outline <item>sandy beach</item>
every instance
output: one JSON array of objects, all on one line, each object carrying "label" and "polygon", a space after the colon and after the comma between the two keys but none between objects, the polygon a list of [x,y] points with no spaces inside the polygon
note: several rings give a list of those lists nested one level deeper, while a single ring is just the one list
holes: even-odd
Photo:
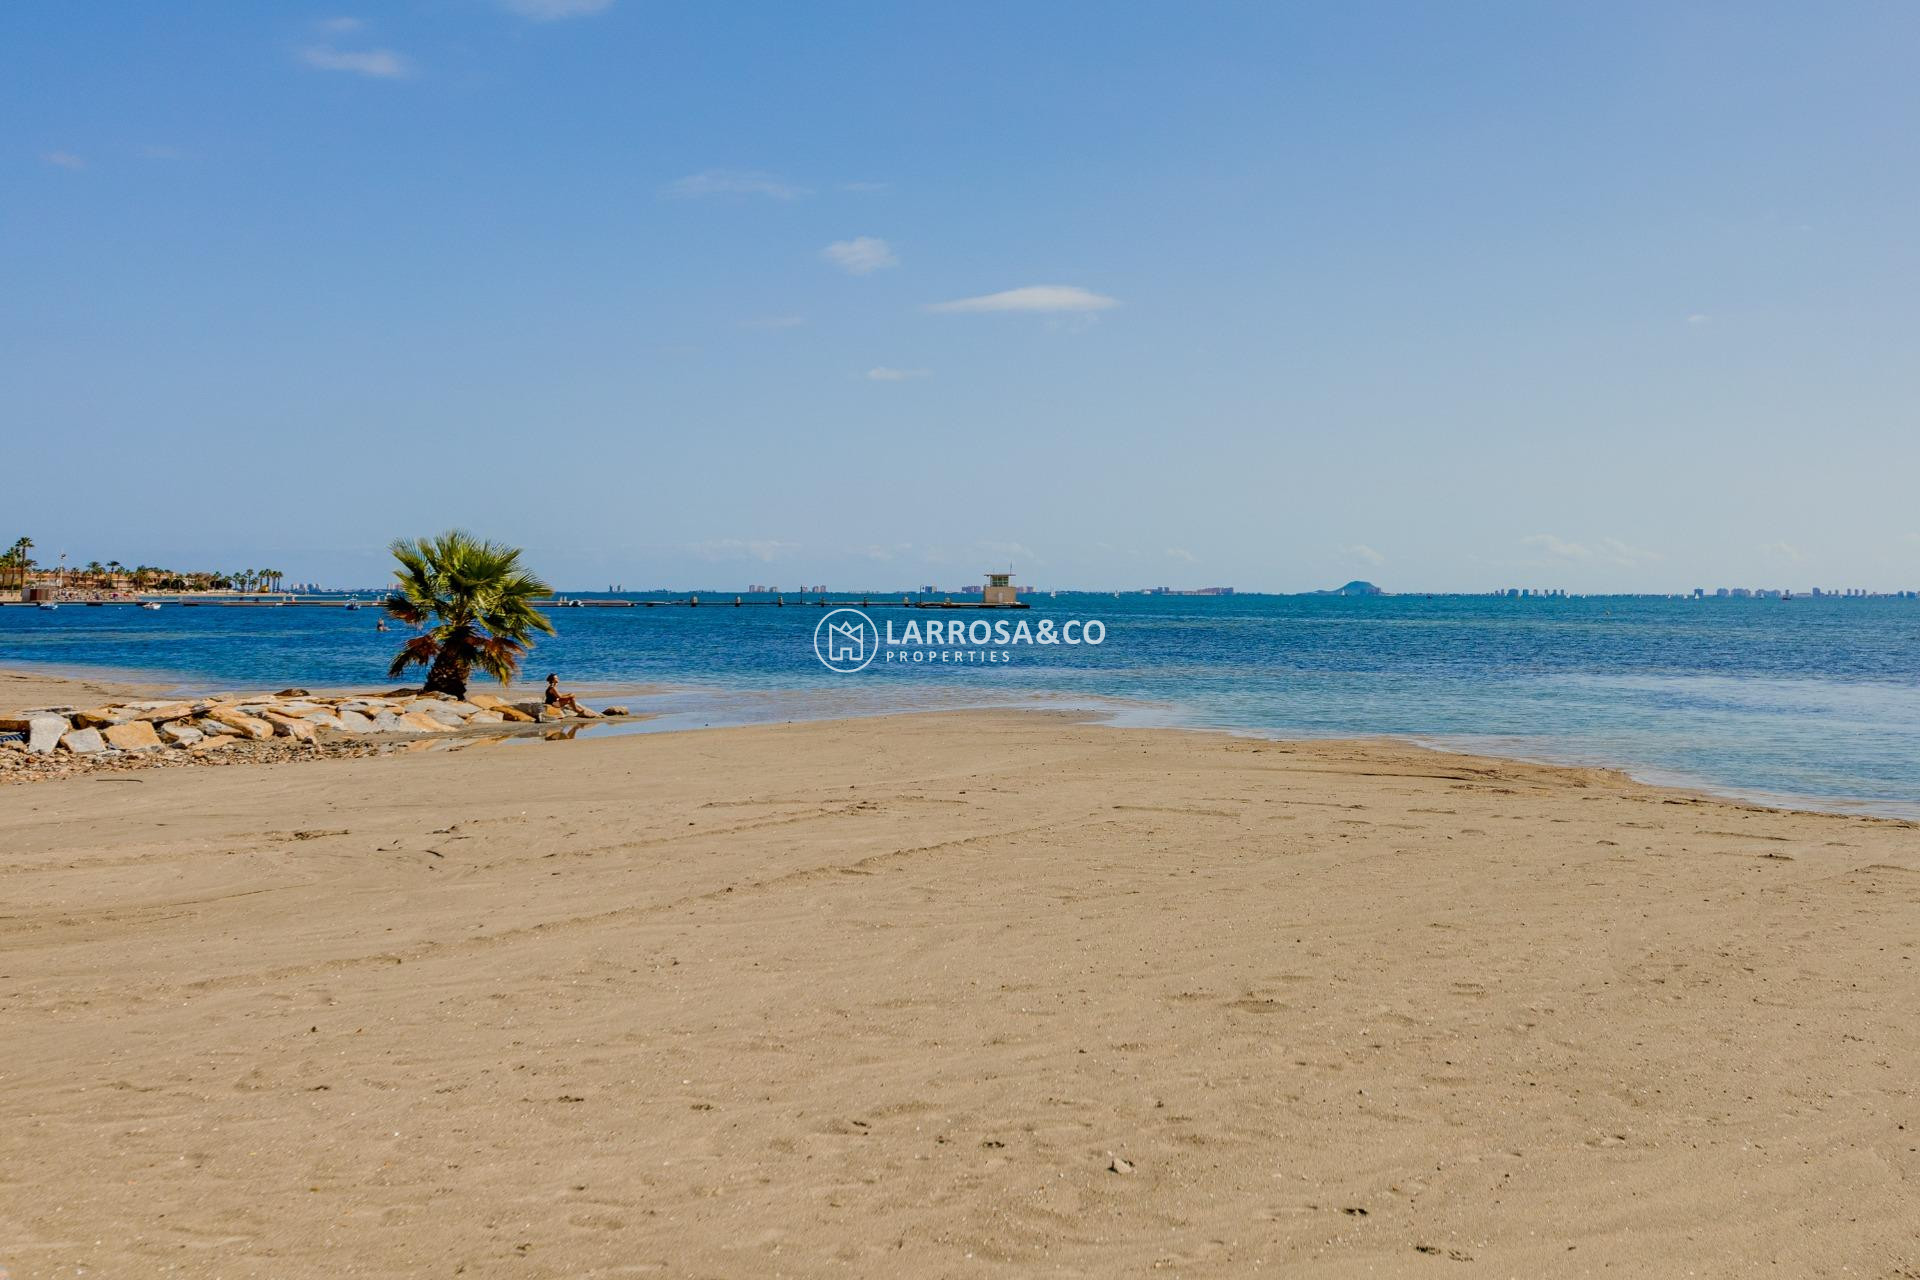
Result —
[{"label": "sandy beach", "polygon": [[1920,1117],[1912,1069],[1920,1050],[1920,828],[1897,821],[1778,812],[1644,786],[1602,771],[1531,766],[1371,742],[1289,743],[1104,727],[1039,713],[968,713],[472,747],[409,756],[106,774],[0,788],[0,1270],[12,1276],[858,1276],[1085,1275],[1911,1276],[1920,1273]]}]

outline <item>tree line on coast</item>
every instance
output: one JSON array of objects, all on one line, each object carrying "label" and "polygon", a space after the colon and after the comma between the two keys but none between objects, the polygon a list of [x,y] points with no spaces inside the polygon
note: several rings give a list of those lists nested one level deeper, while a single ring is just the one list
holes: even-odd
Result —
[{"label": "tree line on coast", "polygon": [[279,590],[284,578],[283,570],[262,568],[227,571],[184,571],[149,565],[127,566],[116,560],[50,569],[37,563],[32,555],[35,545],[31,537],[18,537],[6,552],[0,554],[0,589],[22,589],[34,581],[52,578],[64,586],[97,590],[222,591],[262,592]]},{"label": "tree line on coast", "polygon": [[[423,690],[464,699],[469,678],[475,669],[509,685],[538,634],[554,634],[554,626],[533,602],[552,595],[549,584],[521,563],[522,550],[454,529],[430,538],[397,539],[389,546],[396,562],[394,584],[382,604],[386,614],[416,630],[390,662],[388,676],[397,678],[416,665],[428,668]],[[179,590],[269,590],[279,585],[281,570],[257,569],[226,573],[180,573],[148,566],[127,567],[113,560],[64,571],[63,585],[115,589],[124,582],[138,589]],[[35,574],[32,539],[21,536],[0,559],[0,583],[23,588]]]}]

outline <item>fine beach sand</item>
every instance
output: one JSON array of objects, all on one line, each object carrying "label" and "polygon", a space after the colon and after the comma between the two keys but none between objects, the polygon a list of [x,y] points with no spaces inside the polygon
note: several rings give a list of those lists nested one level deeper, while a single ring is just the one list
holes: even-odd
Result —
[{"label": "fine beach sand", "polygon": [[474,747],[391,758],[123,773],[0,787],[0,1271],[38,1276],[975,1276],[1179,1274],[1193,1276],[1912,1276],[1920,1274],[1920,828],[1884,820],[1774,812],[1641,786],[1608,773],[1502,762],[1379,743],[1293,744],[1089,725],[1042,713],[965,713]]}]

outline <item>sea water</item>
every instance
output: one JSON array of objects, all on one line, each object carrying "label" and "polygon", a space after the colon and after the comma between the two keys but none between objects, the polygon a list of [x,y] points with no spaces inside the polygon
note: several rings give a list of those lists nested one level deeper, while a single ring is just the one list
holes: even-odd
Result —
[{"label": "sea water", "polygon": [[[1730,794],[1920,817],[1920,601],[1897,599],[1722,599],[1260,596],[1192,597],[1067,593],[1030,597],[1032,609],[1008,613],[870,607],[879,626],[934,619],[1104,622],[1101,645],[986,645],[1002,659],[875,661],[854,675],[831,672],[815,657],[814,632],[825,610],[811,603],[732,608],[732,596],[704,597],[699,607],[551,609],[558,635],[541,638],[527,665],[534,678],[556,670],[567,685],[657,689],[625,700],[662,714],[648,728],[983,706],[1032,705],[1098,709],[1124,723],[1219,729],[1276,736],[1390,735],[1493,754],[1620,767],[1646,779],[1697,785]],[[55,611],[0,607],[0,663],[142,676],[190,690],[379,685],[406,628],[376,632],[377,609],[168,606],[158,611],[68,604]]]}]

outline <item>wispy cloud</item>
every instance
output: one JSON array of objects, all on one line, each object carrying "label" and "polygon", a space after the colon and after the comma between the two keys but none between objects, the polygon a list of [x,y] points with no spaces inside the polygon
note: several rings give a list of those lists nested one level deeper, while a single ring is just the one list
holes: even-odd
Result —
[{"label": "wispy cloud", "polygon": [[549,21],[594,15],[610,8],[614,0],[499,0],[503,9],[534,21]]},{"label": "wispy cloud", "polygon": [[804,316],[795,314],[760,317],[742,321],[742,327],[757,329],[784,329],[802,326],[806,323]]},{"label": "wispy cloud", "polygon": [[677,198],[691,198],[720,195],[750,195],[782,200],[790,200],[809,194],[807,189],[762,172],[713,169],[678,179],[666,185],[666,193]]},{"label": "wispy cloud", "polygon": [[1710,322],[1711,317],[1704,313],[1693,313],[1686,316],[1686,324],[1693,326],[1699,326],[1704,325]]},{"label": "wispy cloud", "polygon": [[1355,544],[1341,548],[1345,554],[1375,567],[1385,564],[1386,557],[1379,551],[1365,544]]},{"label": "wispy cloud", "polygon": [[1534,548],[1554,557],[1571,560],[1591,558],[1591,549],[1582,544],[1566,541],[1553,534],[1535,534],[1521,539],[1523,545]]},{"label": "wispy cloud", "polygon": [[360,18],[348,16],[338,16],[320,20],[314,25],[321,31],[338,34],[350,33],[361,29],[365,24]]},{"label": "wispy cloud", "polygon": [[1811,561],[1811,556],[1801,549],[1783,540],[1763,545],[1760,549],[1763,553],[1782,561],[1793,564],[1803,564]]},{"label": "wispy cloud", "polygon": [[1182,548],[1168,548],[1165,552],[1166,557],[1186,563],[1198,563],[1198,558],[1189,550]]},{"label": "wispy cloud", "polygon": [[899,258],[885,239],[868,236],[859,236],[848,240],[834,242],[821,250],[821,256],[851,274],[865,275],[881,269],[899,266]]},{"label": "wispy cloud", "polygon": [[1607,537],[1590,544],[1566,540],[1555,535],[1542,533],[1525,537],[1521,540],[1523,545],[1536,549],[1555,559],[1570,562],[1589,562],[1631,567],[1663,559],[1662,552],[1636,547],[1617,538]]},{"label": "wispy cloud", "polygon": [[994,556],[1030,564],[1044,563],[1029,546],[1016,541],[985,541],[978,544],[983,551]]},{"label": "wispy cloud", "polygon": [[1106,310],[1119,306],[1118,300],[1077,286],[1061,285],[1033,285],[990,294],[930,304],[924,309],[937,313],[1031,312],[1035,313],[1094,312]]},{"label": "wispy cloud", "polygon": [[704,559],[719,561],[749,558],[769,563],[799,549],[799,544],[782,540],[758,538],[754,539],[726,538],[689,544],[687,550]]},{"label": "wispy cloud", "polygon": [[845,192],[854,193],[881,193],[891,189],[891,184],[887,182],[871,181],[852,181],[839,184],[838,189]]},{"label": "wispy cloud", "polygon": [[404,56],[390,49],[342,50],[329,46],[311,46],[300,51],[300,59],[309,66],[321,70],[347,72],[373,78],[403,78],[411,74],[411,64]]},{"label": "wispy cloud", "polygon": [[931,371],[926,369],[905,369],[880,366],[870,369],[865,376],[871,381],[895,382],[932,376]]},{"label": "wispy cloud", "polygon": [[53,151],[43,154],[42,159],[47,164],[72,171],[79,171],[87,168],[87,160],[76,154],[65,151]]}]

